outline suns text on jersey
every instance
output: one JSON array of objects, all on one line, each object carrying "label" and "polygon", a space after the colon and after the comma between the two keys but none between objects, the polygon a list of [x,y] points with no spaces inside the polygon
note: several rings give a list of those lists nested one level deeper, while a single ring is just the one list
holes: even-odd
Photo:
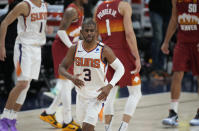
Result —
[{"label": "suns text on jersey", "polygon": [[105,9],[101,11],[97,14],[97,16],[100,20],[103,16],[108,15],[113,15],[111,16],[116,17],[117,11],[113,9]]},{"label": "suns text on jersey", "polygon": [[37,13],[31,13],[31,21],[33,22],[39,20],[46,20],[47,18],[47,12],[41,12]]},{"label": "suns text on jersey", "polygon": [[76,66],[91,67],[96,68],[100,68],[100,59],[85,58],[77,57],[75,57],[75,62]]}]

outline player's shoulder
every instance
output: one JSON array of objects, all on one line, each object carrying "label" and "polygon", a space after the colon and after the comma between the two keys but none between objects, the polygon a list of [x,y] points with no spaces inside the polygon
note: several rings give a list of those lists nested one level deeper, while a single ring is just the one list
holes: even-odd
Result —
[{"label": "player's shoulder", "polygon": [[77,8],[75,4],[74,3],[70,3],[72,4],[69,4],[67,8],[65,9],[65,13],[68,13],[74,15],[72,14],[77,13]]},{"label": "player's shoulder", "polygon": [[72,7],[67,7],[65,10],[65,12],[72,13],[76,13],[77,12],[76,8]]},{"label": "player's shoulder", "polygon": [[121,15],[124,15],[124,12],[129,12],[130,10],[130,13],[132,9],[130,4],[128,2],[124,1],[120,1],[119,6],[118,4],[118,8],[119,10]]},{"label": "player's shoulder", "polygon": [[119,7],[122,8],[130,7],[130,4],[126,1],[120,1],[119,3]]},{"label": "player's shoulder", "polygon": [[27,1],[23,1],[19,3],[14,7],[13,11],[14,9],[15,14],[20,14],[21,15],[28,16],[28,15],[30,11],[30,5]]},{"label": "player's shoulder", "polygon": [[107,45],[103,43],[100,43],[103,48],[103,53],[107,53],[111,51],[112,49]]},{"label": "player's shoulder", "polygon": [[99,41],[97,41],[98,45],[99,46],[104,47],[105,44]]},{"label": "player's shoulder", "polygon": [[28,1],[23,1],[19,3],[19,5],[18,3],[16,7],[21,8],[29,8],[30,4]]},{"label": "player's shoulder", "polygon": [[64,16],[68,19],[76,19],[78,17],[78,13],[76,9],[72,7],[67,7],[69,8],[66,8],[64,12]]}]

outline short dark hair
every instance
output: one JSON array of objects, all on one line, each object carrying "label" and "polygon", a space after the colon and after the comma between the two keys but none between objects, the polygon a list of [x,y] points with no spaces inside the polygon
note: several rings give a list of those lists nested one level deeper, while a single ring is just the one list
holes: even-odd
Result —
[{"label": "short dark hair", "polygon": [[83,21],[82,25],[82,29],[85,29],[83,28],[87,25],[94,25],[95,29],[96,27],[96,22],[92,19],[94,18],[87,18]]}]

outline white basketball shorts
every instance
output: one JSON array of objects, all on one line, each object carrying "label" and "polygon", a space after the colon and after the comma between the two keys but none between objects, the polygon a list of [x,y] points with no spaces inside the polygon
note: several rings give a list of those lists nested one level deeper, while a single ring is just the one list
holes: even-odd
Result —
[{"label": "white basketball shorts", "polygon": [[92,125],[96,126],[96,124],[98,120],[98,115],[102,107],[102,101],[99,101],[95,98],[86,98],[81,96],[77,94],[76,103],[76,115],[78,123],[82,124],[83,122],[88,123]]},{"label": "white basketball shorts", "polygon": [[35,79],[37,80],[39,76],[40,69],[41,63],[41,46],[30,45],[24,44],[20,44],[16,43],[14,49],[14,63],[16,71],[17,76],[17,80],[26,80]]}]

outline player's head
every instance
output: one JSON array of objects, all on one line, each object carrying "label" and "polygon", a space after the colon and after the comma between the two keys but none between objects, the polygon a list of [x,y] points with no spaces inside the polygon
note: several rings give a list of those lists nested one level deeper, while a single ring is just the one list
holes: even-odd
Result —
[{"label": "player's head", "polygon": [[91,43],[91,42],[95,41],[96,35],[97,33],[96,24],[93,20],[92,18],[88,18],[86,19],[85,19],[82,25],[82,30],[81,31],[83,38],[87,43]]}]

